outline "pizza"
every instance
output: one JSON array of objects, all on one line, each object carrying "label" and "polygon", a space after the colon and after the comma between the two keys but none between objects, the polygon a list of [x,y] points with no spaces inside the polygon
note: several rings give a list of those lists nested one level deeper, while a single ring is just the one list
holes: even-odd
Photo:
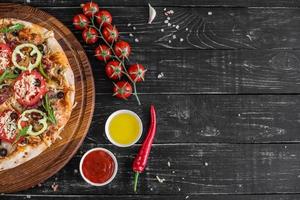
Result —
[{"label": "pizza", "polygon": [[37,156],[48,148],[61,137],[60,134],[67,123],[70,117],[74,104],[75,87],[74,84],[74,76],[66,55],[56,39],[53,31],[32,23],[20,20],[8,18],[0,19],[0,171],[13,168],[30,160]]}]

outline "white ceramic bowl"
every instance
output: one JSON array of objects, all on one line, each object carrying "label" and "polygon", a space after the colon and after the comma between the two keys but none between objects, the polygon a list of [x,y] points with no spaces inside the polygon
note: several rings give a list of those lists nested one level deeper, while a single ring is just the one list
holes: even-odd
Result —
[{"label": "white ceramic bowl", "polygon": [[[118,169],[118,163],[116,158],[113,153],[106,149],[102,148],[98,147],[100,148],[95,148],[91,149],[85,153],[81,159],[79,168],[80,172],[81,175],[84,180],[91,185],[96,186],[103,186],[109,184],[115,177],[117,173]],[[110,155],[114,162],[115,168],[112,177],[105,182],[103,183],[96,183],[92,182],[84,176],[82,169],[83,162],[86,156],[90,153],[94,151],[100,151],[98,150],[108,153]]]},{"label": "white ceramic bowl", "polygon": [[[106,136],[111,143],[119,147],[127,147],[131,146],[137,142],[140,138],[142,134],[143,130],[143,126],[142,122],[140,118],[135,112],[128,110],[118,110],[111,114],[108,118],[105,125],[105,130]],[[140,132],[139,130],[138,137],[131,143],[126,145],[118,143],[111,138],[109,131],[109,125],[112,119],[117,115],[122,113],[126,113],[131,115],[135,117],[136,118],[138,122],[140,127]]]}]

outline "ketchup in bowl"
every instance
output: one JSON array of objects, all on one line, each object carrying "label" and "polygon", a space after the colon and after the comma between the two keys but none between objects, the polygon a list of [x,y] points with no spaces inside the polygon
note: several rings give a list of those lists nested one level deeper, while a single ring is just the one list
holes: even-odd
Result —
[{"label": "ketchup in bowl", "polygon": [[113,180],[117,172],[118,167],[116,158],[115,157],[111,152],[106,149],[102,148],[94,148],[85,153],[81,160],[80,165],[80,171],[81,175],[86,182],[92,185],[97,186],[102,186],[107,184]]}]

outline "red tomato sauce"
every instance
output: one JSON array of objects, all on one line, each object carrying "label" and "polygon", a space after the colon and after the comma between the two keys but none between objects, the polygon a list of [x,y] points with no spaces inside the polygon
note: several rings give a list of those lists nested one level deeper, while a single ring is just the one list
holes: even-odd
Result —
[{"label": "red tomato sauce", "polygon": [[103,183],[109,180],[113,175],[115,168],[115,164],[113,159],[108,153],[101,150],[96,150],[98,151],[93,151],[86,156],[83,161],[82,170],[84,176],[89,180],[94,183]]}]

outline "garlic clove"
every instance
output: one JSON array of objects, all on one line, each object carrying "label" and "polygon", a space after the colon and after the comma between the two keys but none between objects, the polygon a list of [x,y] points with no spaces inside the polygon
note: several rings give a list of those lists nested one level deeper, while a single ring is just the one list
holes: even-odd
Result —
[{"label": "garlic clove", "polygon": [[148,24],[151,24],[154,19],[155,19],[156,15],[156,10],[149,4],[151,3],[148,3],[149,9],[149,17]]}]

